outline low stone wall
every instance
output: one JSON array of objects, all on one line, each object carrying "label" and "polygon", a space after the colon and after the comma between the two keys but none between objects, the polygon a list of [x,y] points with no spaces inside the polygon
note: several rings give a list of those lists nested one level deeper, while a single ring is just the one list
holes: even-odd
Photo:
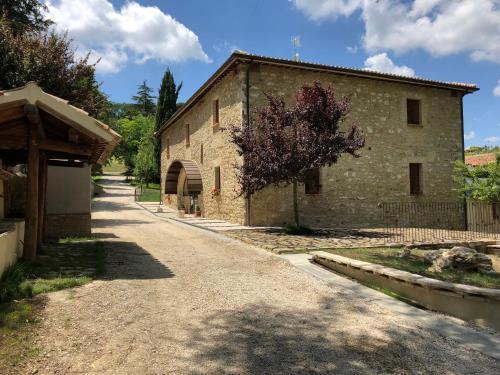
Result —
[{"label": "low stone wall", "polygon": [[23,252],[24,228],[24,220],[2,220],[0,223],[0,275],[9,267],[15,263],[22,256]]},{"label": "low stone wall", "polygon": [[47,230],[46,234],[48,238],[75,237],[87,237],[91,235],[91,217],[90,213],[85,213],[81,214],[51,214],[47,215],[46,230]]},{"label": "low stone wall", "polygon": [[431,310],[442,312],[468,321],[472,321],[478,325],[485,326],[500,330],[500,290],[451,283],[429,278],[419,275],[383,266],[336,255],[321,251],[311,252],[314,261],[334,271],[348,276],[365,283],[390,290]]}]

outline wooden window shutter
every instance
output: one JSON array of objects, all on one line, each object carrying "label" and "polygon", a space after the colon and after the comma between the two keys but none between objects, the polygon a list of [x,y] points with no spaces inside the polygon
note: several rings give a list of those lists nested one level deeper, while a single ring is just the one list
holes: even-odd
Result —
[{"label": "wooden window shutter", "polygon": [[214,174],[215,178],[214,185],[215,189],[220,190],[221,188],[221,178],[220,167],[218,166],[214,168]]},{"label": "wooden window shutter", "polygon": [[307,172],[305,182],[305,193],[308,194],[319,194],[321,190],[320,177],[320,171],[318,167]]},{"label": "wooden window shutter", "polygon": [[410,163],[409,165],[410,181],[410,194],[413,195],[420,195],[422,192],[421,176],[422,168],[422,164],[418,163]]},{"label": "wooden window shutter", "polygon": [[420,125],[421,123],[421,104],[420,100],[411,99],[407,99],[407,123],[410,124]]}]

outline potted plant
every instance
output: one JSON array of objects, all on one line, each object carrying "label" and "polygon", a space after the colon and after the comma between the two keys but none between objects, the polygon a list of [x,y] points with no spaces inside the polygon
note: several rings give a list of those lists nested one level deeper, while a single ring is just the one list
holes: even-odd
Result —
[{"label": "potted plant", "polygon": [[220,189],[219,189],[215,187],[211,190],[211,194],[212,198],[216,198],[215,197],[220,195]]}]

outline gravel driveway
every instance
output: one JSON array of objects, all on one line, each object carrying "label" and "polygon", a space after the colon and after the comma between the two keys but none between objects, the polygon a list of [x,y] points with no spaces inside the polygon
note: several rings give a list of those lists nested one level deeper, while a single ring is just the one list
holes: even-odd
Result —
[{"label": "gravel driveway", "polygon": [[94,233],[103,240],[109,249],[107,274],[105,278],[76,289],[49,294],[41,335],[36,343],[47,351],[38,362],[30,364],[29,373],[35,369],[41,374],[341,374],[500,374],[500,363],[477,352],[459,347],[451,340],[419,327],[418,322],[397,316],[360,297],[343,289],[333,287],[297,270],[284,261],[269,253],[200,230],[161,220],[138,208],[132,201],[130,188],[115,177],[109,177],[102,182],[107,185],[107,195],[94,200]]}]

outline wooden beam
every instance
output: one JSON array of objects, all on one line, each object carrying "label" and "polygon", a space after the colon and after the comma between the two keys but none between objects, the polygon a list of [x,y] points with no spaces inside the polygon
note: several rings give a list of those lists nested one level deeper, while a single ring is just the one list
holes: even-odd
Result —
[{"label": "wooden beam", "polygon": [[3,109],[0,110],[0,123],[2,123],[18,119],[22,119],[25,115],[22,105],[17,105],[19,106]]},{"label": "wooden beam", "polygon": [[57,166],[66,167],[81,168],[85,165],[84,163],[80,161],[66,160],[49,160],[48,163],[49,166]]},{"label": "wooden beam", "polygon": [[28,147],[28,141],[27,137],[19,136],[9,136],[7,137],[1,137],[0,140],[0,149],[7,150],[14,150],[27,149]]},{"label": "wooden beam", "polygon": [[43,127],[38,108],[37,106],[29,103],[27,103],[24,107],[24,112],[27,119],[29,123],[35,124],[38,126],[37,127],[39,134],[42,139],[46,138],[45,131]]},{"label": "wooden beam", "polygon": [[33,124],[37,124],[40,122],[40,118],[39,113],[37,106],[33,104],[28,103],[24,105],[24,113],[29,122]]},{"label": "wooden beam", "polygon": [[38,239],[38,206],[39,196],[38,192],[39,182],[39,169],[40,165],[38,131],[36,124],[30,123],[29,126],[29,134],[30,136],[28,150],[27,180],[26,201],[25,228],[23,258],[26,260],[31,261],[35,260],[37,251]]},{"label": "wooden beam", "polygon": [[64,141],[54,140],[49,139],[45,139],[40,141],[40,149],[47,151],[51,151],[60,152],[71,154],[80,155],[90,156],[92,152],[91,146],[84,145],[80,145]]},{"label": "wooden beam", "polygon": [[44,241],[46,232],[45,228],[46,224],[46,211],[47,201],[46,197],[47,187],[48,167],[47,162],[47,158],[44,152],[40,152],[40,161],[39,177],[38,181],[39,185],[38,196],[38,246],[41,246]]}]

